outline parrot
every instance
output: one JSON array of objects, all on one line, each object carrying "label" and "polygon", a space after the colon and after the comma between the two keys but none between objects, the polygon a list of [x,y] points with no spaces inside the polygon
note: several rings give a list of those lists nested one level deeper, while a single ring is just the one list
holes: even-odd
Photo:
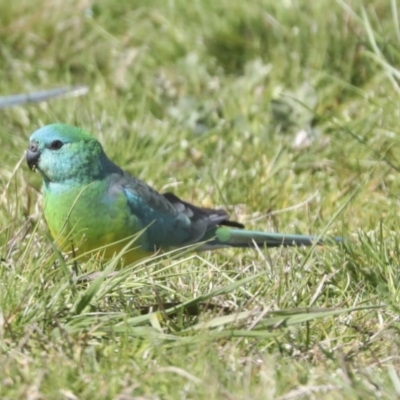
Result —
[{"label": "parrot", "polygon": [[199,207],[181,199],[171,192],[161,194],[143,181],[129,174],[109,159],[99,141],[88,132],[78,127],[59,123],[42,126],[30,136],[26,157],[27,164],[31,170],[39,172],[42,178],[43,215],[51,235],[57,245],[64,251],[68,248],[72,248],[76,255],[92,254],[96,249],[102,249],[104,258],[109,259],[122,252],[125,263],[132,263],[157,253],[186,247],[190,245],[198,245],[197,250],[210,250],[227,247],[242,248],[252,247],[309,246],[315,243],[322,244],[321,240],[314,236],[294,234],[284,234],[245,230],[243,224],[231,220],[225,210]]}]

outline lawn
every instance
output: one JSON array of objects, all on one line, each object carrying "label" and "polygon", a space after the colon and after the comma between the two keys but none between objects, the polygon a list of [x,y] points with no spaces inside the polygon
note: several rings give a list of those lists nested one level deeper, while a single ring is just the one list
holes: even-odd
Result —
[{"label": "lawn", "polygon": [[[2,151],[0,184],[0,399],[281,399],[391,399],[400,397],[400,338],[399,334],[400,268],[399,212],[400,172],[400,31],[396,0],[381,1],[235,0],[157,1],[20,0],[0,3],[0,96],[33,93],[63,87],[85,86],[86,91],[33,103],[11,104],[9,97],[0,99],[0,144]],[[223,208],[249,229],[343,237],[343,242],[305,248],[249,249],[223,249],[213,252],[174,252],[120,268],[120,259],[104,260],[97,256],[84,260],[60,253],[48,233],[41,211],[41,178],[27,168],[24,157],[30,134],[39,127],[54,122],[73,124],[88,130],[102,143],[111,160],[160,191],[172,191],[180,197],[201,206]]]}]

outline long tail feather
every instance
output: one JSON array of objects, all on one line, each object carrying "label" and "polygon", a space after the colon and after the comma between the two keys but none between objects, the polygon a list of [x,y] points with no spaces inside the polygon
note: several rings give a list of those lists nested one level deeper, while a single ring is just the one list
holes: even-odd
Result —
[{"label": "long tail feather", "polygon": [[[310,246],[317,242],[317,244],[324,244],[324,241],[318,240],[315,236],[292,234],[271,233],[238,229],[219,227],[214,232],[213,239],[211,240],[201,247],[201,249],[214,249],[220,247],[254,247],[255,245],[261,247],[298,246]],[[333,241],[340,242],[341,238],[333,238]]]}]

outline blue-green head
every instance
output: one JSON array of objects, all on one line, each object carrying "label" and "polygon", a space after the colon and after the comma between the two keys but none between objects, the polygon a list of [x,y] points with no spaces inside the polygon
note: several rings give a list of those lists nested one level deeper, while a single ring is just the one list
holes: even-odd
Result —
[{"label": "blue-green head", "polygon": [[85,131],[77,127],[61,124],[51,124],[43,127],[37,130],[31,135],[29,145],[26,156],[28,166],[32,169],[39,171],[43,178],[45,183],[75,183],[79,184],[91,182],[118,168],[106,156],[101,145],[95,138]]}]

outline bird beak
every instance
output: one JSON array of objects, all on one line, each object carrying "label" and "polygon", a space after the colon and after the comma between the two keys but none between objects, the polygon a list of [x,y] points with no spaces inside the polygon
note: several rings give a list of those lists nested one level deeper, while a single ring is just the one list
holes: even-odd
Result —
[{"label": "bird beak", "polygon": [[40,158],[40,154],[39,147],[37,142],[30,142],[26,155],[27,164],[31,170],[35,170],[35,169],[38,165],[39,160]]}]

